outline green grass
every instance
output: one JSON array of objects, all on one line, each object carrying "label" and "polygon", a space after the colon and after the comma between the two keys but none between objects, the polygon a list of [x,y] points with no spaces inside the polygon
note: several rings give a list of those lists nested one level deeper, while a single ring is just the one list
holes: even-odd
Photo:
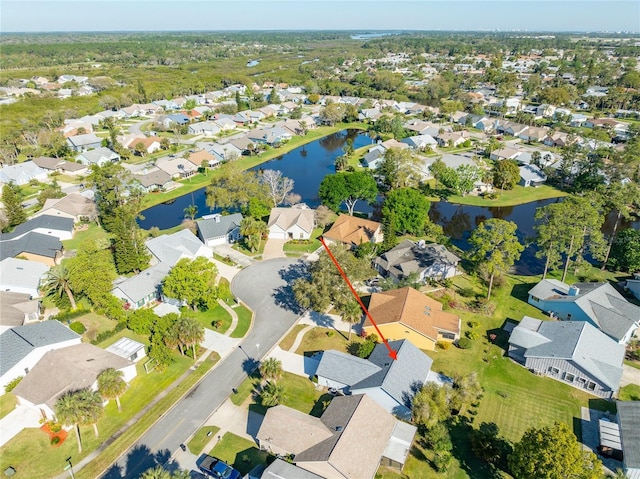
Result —
[{"label": "green grass", "polygon": [[[0,470],[13,466],[24,477],[35,478],[46,478],[63,473],[63,468],[66,464],[66,458],[71,456],[76,463],[121,429],[124,425],[149,404],[150,400],[166,389],[178,378],[193,365],[192,361],[185,357],[176,356],[176,361],[162,372],[145,373],[142,364],[137,364],[138,374],[121,398],[123,411],[119,413],[113,400],[105,408],[104,417],[98,422],[99,438],[95,437],[91,426],[80,427],[83,441],[83,454],[78,454],[76,441],[72,432],[62,446],[52,449],[46,434],[35,428],[25,429],[10,442],[0,449]],[[156,421],[175,401],[189,390],[216,362],[217,355],[202,364],[184,381],[170,392],[141,417],[87,466],[75,474],[78,479],[97,477]],[[38,456],[39,460],[34,462],[33,458]]]},{"label": "green grass", "polygon": [[[339,332],[333,329],[329,328],[316,327],[306,333],[303,338],[299,346],[295,352],[299,354],[309,351],[321,351],[333,349],[343,352],[347,352],[347,348],[349,343],[348,339],[348,333]],[[363,341],[355,334],[351,334],[351,341]]]},{"label": "green grass", "polygon": [[[205,328],[207,328],[223,334],[228,330],[232,321],[231,315],[219,304],[217,304],[213,307],[205,311],[189,311],[189,315],[193,317]],[[216,328],[213,324],[220,321],[220,327]]]},{"label": "green grass", "polygon": [[213,439],[220,429],[219,427],[215,426],[205,426],[200,428],[188,443],[187,445],[191,453],[199,456],[203,452],[206,445]]},{"label": "green grass", "polygon": [[87,329],[83,335],[83,339],[87,341],[91,341],[95,339],[98,334],[104,331],[111,330],[117,325],[117,322],[109,319],[106,316],[100,315],[94,312],[90,312],[71,320],[73,322],[78,321],[82,323]]},{"label": "green grass", "polygon": [[242,338],[246,335],[250,328],[252,320],[253,314],[249,309],[242,305],[240,305],[236,307],[235,306],[234,310],[238,316],[238,323],[235,329],[230,336],[233,338]]},{"label": "green grass", "polygon": [[457,195],[449,196],[447,200],[452,203],[475,206],[491,207],[496,206],[514,206],[540,200],[565,196],[569,194],[548,185],[544,185],[537,187],[523,187],[517,184],[512,191],[499,191],[499,197],[495,199],[490,199],[474,195],[468,195],[463,197]]},{"label": "green grass", "polygon": [[280,348],[288,352],[295,340],[297,336],[300,331],[308,326],[305,324],[296,324],[293,328],[279,344]]},{"label": "green grass", "polygon": [[109,234],[101,228],[101,227],[94,223],[90,223],[87,230],[80,231],[76,232],[73,239],[63,241],[63,245],[66,250],[76,250],[82,242],[90,240],[105,239],[109,238]]},{"label": "green grass", "polygon": [[640,369],[640,362],[636,361],[626,360],[624,360],[624,364],[628,366],[632,367],[636,369]]},{"label": "green grass", "polygon": [[15,395],[11,393],[5,393],[0,396],[0,419],[4,417],[12,411],[14,410],[17,404],[17,399]]},{"label": "green grass", "polygon": [[247,474],[250,471],[257,465],[265,465],[269,454],[264,451],[259,450],[254,442],[231,433],[227,432],[209,453],[210,455],[221,459],[226,463],[231,465],[243,475]]},{"label": "green grass", "polygon": [[627,401],[640,401],[640,385],[633,384],[629,384],[619,390],[618,397],[620,400]]},{"label": "green grass", "polygon": [[323,233],[323,229],[318,227],[314,229],[312,233],[311,238],[308,242],[298,244],[290,242],[286,242],[283,246],[283,251],[288,255],[301,255],[307,253],[311,253],[321,247],[321,244],[318,238]]}]

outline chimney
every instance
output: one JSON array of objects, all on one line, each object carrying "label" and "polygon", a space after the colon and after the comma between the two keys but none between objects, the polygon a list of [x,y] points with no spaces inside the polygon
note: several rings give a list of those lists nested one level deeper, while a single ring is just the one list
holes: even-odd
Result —
[{"label": "chimney", "polygon": [[574,285],[569,288],[568,295],[571,296],[578,296],[580,292],[580,289]]},{"label": "chimney", "polygon": [[218,214],[214,216],[214,220],[216,223],[220,223],[221,217],[221,216],[222,215]]}]

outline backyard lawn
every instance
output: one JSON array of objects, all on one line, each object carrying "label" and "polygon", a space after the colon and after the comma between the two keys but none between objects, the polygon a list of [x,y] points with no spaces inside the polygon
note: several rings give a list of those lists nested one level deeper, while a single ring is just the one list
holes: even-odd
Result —
[{"label": "backyard lawn", "polygon": [[227,432],[209,453],[209,455],[216,457],[231,465],[243,475],[251,471],[255,466],[267,464],[268,453],[259,450],[254,442],[238,436],[229,432]]},{"label": "backyard lawn", "polygon": [[517,184],[513,190],[503,191],[498,190],[498,196],[495,200],[475,195],[458,196],[454,195],[447,198],[450,203],[456,203],[465,205],[489,207],[498,206],[511,206],[518,205],[540,200],[565,196],[568,194],[551,186],[545,185],[534,187],[524,187]]},{"label": "backyard lawn", "polygon": [[83,241],[100,239],[104,238],[105,239],[109,238],[109,234],[103,229],[95,223],[89,223],[87,229],[76,232],[72,240],[66,240],[62,242],[65,250],[76,250]]}]

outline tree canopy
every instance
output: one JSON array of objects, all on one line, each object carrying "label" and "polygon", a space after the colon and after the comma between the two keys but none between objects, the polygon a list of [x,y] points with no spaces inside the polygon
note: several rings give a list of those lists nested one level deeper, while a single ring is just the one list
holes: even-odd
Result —
[{"label": "tree canopy", "polygon": [[520,179],[520,171],[516,161],[507,159],[505,160],[499,160],[495,162],[493,169],[493,181],[495,186],[503,190],[512,190],[518,183]]},{"label": "tree canopy", "polygon": [[418,190],[414,188],[400,188],[389,192],[386,196],[382,210],[383,217],[389,217],[394,223],[392,227],[394,232],[401,234],[410,233],[408,234],[420,235],[424,233],[425,226],[429,221],[428,213],[430,208],[430,203],[424,195]]},{"label": "tree canopy", "polygon": [[211,307],[217,298],[217,288],[215,282],[217,271],[216,265],[204,257],[198,257],[192,260],[187,258],[183,258],[178,261],[165,278],[162,285],[162,291],[165,296],[184,301],[193,309],[196,310],[200,307],[208,308]]},{"label": "tree canopy", "polygon": [[372,175],[364,171],[358,171],[354,172],[342,172],[325,176],[320,185],[318,194],[323,203],[337,212],[343,201],[347,207],[349,215],[353,215],[353,213],[356,203],[360,200],[366,201],[370,203],[374,201],[378,190],[375,180]]}]

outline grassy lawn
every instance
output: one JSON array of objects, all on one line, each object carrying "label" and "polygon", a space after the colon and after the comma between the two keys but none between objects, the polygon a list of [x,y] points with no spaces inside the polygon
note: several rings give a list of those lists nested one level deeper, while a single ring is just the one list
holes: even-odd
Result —
[{"label": "grassy lawn", "polygon": [[209,453],[210,455],[221,459],[226,463],[231,465],[243,475],[247,474],[252,469],[258,465],[265,465],[269,454],[264,451],[260,451],[254,442],[227,432]]},{"label": "grassy lawn", "polygon": [[85,241],[91,240],[95,240],[103,238],[109,238],[109,234],[101,228],[101,227],[94,223],[89,223],[88,229],[76,232],[73,239],[63,241],[63,245],[66,250],[76,250],[79,246],[79,245]]},{"label": "grassy lawn", "polygon": [[111,330],[116,326],[117,322],[109,319],[105,316],[97,314],[93,312],[88,313],[71,320],[73,322],[78,321],[82,323],[87,329],[83,335],[83,339],[87,341],[91,341],[95,339],[98,334],[104,331]]},{"label": "grassy lawn", "polygon": [[[72,457],[75,463],[92,451],[117,432],[155,397],[163,391],[192,366],[193,362],[186,357],[176,357],[176,361],[162,372],[153,372],[147,376],[141,363],[137,364],[138,374],[121,398],[123,411],[119,413],[113,400],[105,408],[104,415],[98,423],[100,435],[96,439],[91,426],[81,426],[81,434],[83,441],[83,453],[78,455],[76,440],[72,433],[60,447],[52,448],[47,435],[38,429],[30,428],[22,431],[11,442],[0,448],[0,466],[2,470],[12,465],[23,477],[36,478],[46,478],[63,472],[67,457]],[[205,362],[182,383],[156,404],[143,416],[139,418],[99,456],[86,467],[76,473],[77,478],[96,478],[149,427],[208,370],[215,364],[217,356]],[[32,457],[38,457],[39,461],[34,461]]]},{"label": "grassy lawn", "polygon": [[321,247],[321,242],[317,239],[323,232],[323,228],[315,228],[312,233],[311,237],[312,239],[307,242],[301,243],[286,242],[283,247],[283,251],[288,255],[292,255],[296,256],[301,255],[307,253],[311,253]]},{"label": "grassy lawn", "polygon": [[[232,321],[231,316],[221,305],[217,304],[213,307],[205,311],[189,311],[189,315],[197,319],[200,324],[205,328],[207,328],[223,334],[229,329]],[[220,321],[220,327],[215,328],[214,324]]]},{"label": "grassy lawn", "polygon": [[[309,351],[322,351],[332,349],[344,352],[347,352],[347,347],[349,343],[347,333],[342,333],[330,328],[316,327],[306,333],[301,343],[295,352],[299,354]],[[351,334],[351,340],[356,342],[363,341],[356,334]]]},{"label": "grassy lawn", "polygon": [[249,309],[242,305],[240,305],[236,307],[235,306],[234,310],[238,316],[238,323],[235,330],[229,335],[233,338],[242,338],[246,335],[250,328],[252,320],[253,313]]},{"label": "grassy lawn", "polygon": [[565,196],[569,194],[546,184],[538,187],[524,187],[517,185],[513,190],[507,191],[501,191],[498,198],[494,199],[489,199],[475,195],[459,196],[455,195],[449,196],[447,200],[452,203],[475,206],[484,206],[489,207],[496,206],[512,206],[540,200]]},{"label": "grassy lawn", "polygon": [[188,443],[187,445],[189,449],[192,453],[196,455],[200,455],[203,451],[205,447],[209,442],[218,432],[221,428],[214,426],[207,426],[200,428]]},{"label": "grassy lawn", "polygon": [[262,256],[266,242],[266,240],[262,240],[257,250],[256,251],[252,251],[245,247],[244,241],[237,242],[232,245],[232,249],[234,249],[248,256],[253,257],[257,257]]},{"label": "grassy lawn", "polygon": [[0,419],[4,417],[11,412],[15,408],[17,403],[17,399],[15,395],[11,393],[5,393],[0,396]]},{"label": "grassy lawn", "polygon": [[620,400],[627,401],[640,401],[640,385],[633,384],[629,384],[619,390],[619,394],[618,396]]},{"label": "grassy lawn", "polygon": [[636,361],[626,360],[624,360],[624,364],[634,368],[636,369],[640,369],[640,362]]},{"label": "grassy lawn", "polygon": [[293,328],[287,335],[279,344],[279,347],[287,352],[291,348],[299,332],[308,326],[305,324],[297,324]]}]

